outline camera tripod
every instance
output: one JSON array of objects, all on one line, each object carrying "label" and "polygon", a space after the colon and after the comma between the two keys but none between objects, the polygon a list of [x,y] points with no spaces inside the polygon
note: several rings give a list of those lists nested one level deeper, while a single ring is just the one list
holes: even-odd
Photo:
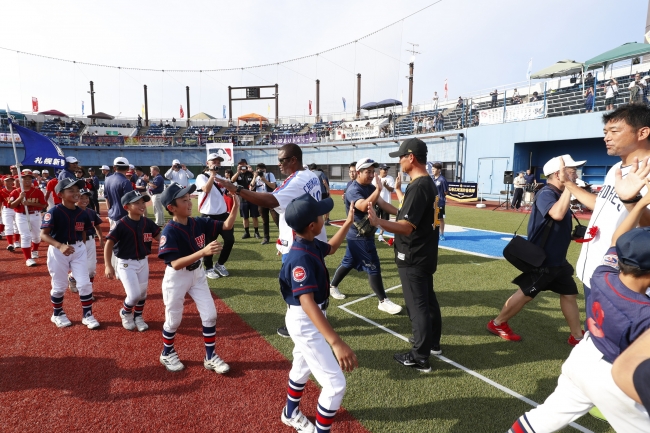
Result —
[{"label": "camera tripod", "polygon": [[493,211],[498,210],[507,210],[511,207],[510,192],[510,184],[506,184],[506,197],[505,201],[501,202],[501,200],[499,197],[499,205],[493,209]]}]

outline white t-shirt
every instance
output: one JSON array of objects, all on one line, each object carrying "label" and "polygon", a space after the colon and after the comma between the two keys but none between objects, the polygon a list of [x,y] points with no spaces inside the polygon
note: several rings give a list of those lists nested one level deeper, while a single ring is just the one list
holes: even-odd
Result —
[{"label": "white t-shirt", "polygon": [[605,97],[608,98],[613,98],[616,91],[617,93],[618,91],[618,86],[616,85],[609,85],[607,86],[606,87],[606,93]]},{"label": "white t-shirt", "polygon": [[[199,210],[201,214],[208,215],[218,215],[227,212],[227,207],[222,192],[215,183],[208,194],[202,191],[199,193]],[[210,177],[203,174],[197,176],[195,184],[197,188],[203,190]],[[217,175],[216,177],[223,179],[223,177]]]},{"label": "white t-shirt", "polygon": [[[598,227],[598,232],[592,241],[583,243],[581,251],[576,267],[576,273],[578,278],[590,288],[590,280],[595,269],[602,264],[603,257],[611,245],[612,237],[615,231],[629,213],[619,199],[614,189],[615,181],[615,170],[620,167],[624,178],[628,174],[631,166],[621,167],[622,162],[618,162],[608,172],[601,190],[598,194],[592,216],[589,222],[586,237],[589,238],[589,229],[593,226]],[[642,196],[648,192],[645,186],[641,191]]]},{"label": "white t-shirt", "polygon": [[[293,242],[294,234],[292,229],[286,224],[284,213],[286,208],[292,200],[308,193],[318,201],[322,200],[321,199],[320,179],[314,173],[308,170],[300,170],[291,175],[279,186],[272,193],[276,198],[279,204],[275,209],[279,216],[279,238],[276,245],[281,254],[287,254],[290,250]],[[322,231],[317,237],[320,241],[327,242],[327,236],[324,225]]]},{"label": "white t-shirt", "polygon": [[[258,175],[255,186],[255,191],[258,192],[267,192],[266,185],[261,179]],[[276,182],[276,179],[273,173],[268,172],[264,172],[264,176],[268,182],[272,183]]]},{"label": "white t-shirt", "polygon": [[195,178],[192,172],[188,170],[181,169],[177,171],[175,171],[171,168],[165,173],[164,177],[173,182],[175,182],[184,187],[187,187],[189,183],[189,179]]},{"label": "white t-shirt", "polygon": [[[380,197],[386,202],[390,204],[391,202],[391,192],[387,188],[383,187],[380,193]],[[385,185],[386,184],[392,188],[396,187],[395,186],[395,181],[393,177],[389,175],[385,176],[387,177],[381,178],[380,176],[380,182]],[[375,179],[373,179],[372,184],[376,187]]]}]

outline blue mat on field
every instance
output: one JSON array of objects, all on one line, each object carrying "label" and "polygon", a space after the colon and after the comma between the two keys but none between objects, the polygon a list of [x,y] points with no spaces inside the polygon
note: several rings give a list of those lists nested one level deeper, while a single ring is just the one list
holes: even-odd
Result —
[{"label": "blue mat on field", "polygon": [[[439,241],[439,248],[451,250],[483,257],[498,259],[503,259],[502,251],[512,238],[513,234],[509,233],[497,232],[457,226],[449,224],[445,226],[445,241]],[[394,237],[393,233],[384,232],[384,238],[390,238]],[[340,226],[344,221],[332,221],[332,224]]]}]

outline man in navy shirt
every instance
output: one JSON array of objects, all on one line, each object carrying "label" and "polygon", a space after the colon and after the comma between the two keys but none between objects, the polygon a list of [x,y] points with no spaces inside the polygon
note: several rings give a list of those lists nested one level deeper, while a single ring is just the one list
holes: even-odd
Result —
[{"label": "man in navy shirt", "polygon": [[92,186],[92,190],[91,201],[90,205],[93,210],[98,213],[100,212],[99,205],[98,196],[98,192],[100,185],[98,177],[96,176],[94,168],[88,168],[88,173],[90,177],[90,182]]},{"label": "man in navy shirt", "polygon": [[159,195],[164,191],[164,179],[160,172],[159,166],[150,166],[150,172],[151,176],[148,181],[148,190],[149,194],[152,198],[152,202],[154,210],[155,220],[156,224],[161,228],[164,224],[164,209]]},{"label": "man in navy shirt", "polygon": [[582,338],[583,332],[580,325],[579,312],[576,299],[578,291],[573,277],[574,269],[565,259],[571,239],[572,223],[572,215],[570,209],[571,192],[564,185],[565,181],[574,182],[577,178],[576,167],[583,165],[586,161],[574,161],[567,155],[566,167],[561,169],[562,157],[554,157],[543,166],[544,173],[547,177],[547,185],[537,193],[528,224],[528,240],[534,244],[543,248],[546,254],[546,258],[541,268],[520,274],[512,282],[520,287],[507,301],[498,316],[487,324],[488,331],[506,340],[518,342],[522,338],[513,332],[508,325],[508,320],[512,318],[541,291],[550,290],[560,295],[560,303],[563,314],[571,330],[568,343],[574,347]]},{"label": "man in navy shirt", "polygon": [[345,207],[347,210],[349,207],[349,202],[347,202],[346,195],[346,191],[355,180],[357,176],[356,167],[357,162],[355,161],[349,164],[349,174],[350,180],[346,185],[345,189],[342,196]]},{"label": "man in navy shirt", "polygon": [[59,172],[58,176],[58,180],[61,180],[65,178],[69,178],[76,179],[74,172],[79,168],[78,161],[75,157],[69,156],[65,158],[66,163],[64,168]]},{"label": "man in navy shirt", "polygon": [[134,189],[128,178],[127,180],[126,173],[130,167],[127,159],[123,157],[119,157],[114,160],[114,166],[115,174],[106,179],[104,187],[104,195],[107,203],[108,211],[108,216],[111,221],[111,230],[116,221],[127,215],[127,211],[120,205],[122,196]]},{"label": "man in navy shirt", "polygon": [[446,196],[448,193],[448,182],[442,174],[442,165],[439,161],[432,165],[431,176],[437,188],[438,194],[438,200],[440,228],[439,239],[440,241],[444,241],[445,218]]},{"label": "man in navy shirt", "polygon": [[524,176],[525,182],[526,180],[526,185],[532,185],[536,184],[535,175],[531,173],[531,171],[529,168],[527,171],[526,169],[526,173]]}]

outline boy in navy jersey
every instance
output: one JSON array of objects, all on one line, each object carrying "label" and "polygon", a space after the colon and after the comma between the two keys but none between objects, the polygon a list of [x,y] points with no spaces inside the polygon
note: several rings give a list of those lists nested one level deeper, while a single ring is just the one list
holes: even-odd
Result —
[{"label": "boy in navy jersey", "polygon": [[163,300],[165,305],[165,321],[163,327],[163,350],[158,360],[170,371],[180,371],[185,367],[179,359],[174,347],[174,343],[176,332],[181,322],[185,295],[189,294],[196,304],[202,323],[206,354],[204,361],[204,368],[222,374],[228,372],[230,368],[215,352],[217,314],[201,259],[218,253],[222,247],[218,242],[214,241],[206,245],[205,238],[216,239],[224,231],[233,229],[239,205],[238,197],[234,197],[233,210],[224,222],[206,218],[192,218],[192,203],[190,195],[196,189],[195,185],[185,187],[173,182],[161,195],[161,203],[174,218],[163,229],[160,240],[158,256],[166,262],[166,266],[162,287]]},{"label": "boy in navy jersey", "polygon": [[116,271],[111,264],[111,255],[117,257],[117,272],[126,292],[126,297],[119,313],[124,328],[130,331],[136,329],[140,332],[146,331],[149,327],[144,321],[142,315],[147,293],[149,275],[148,256],[151,252],[152,239],[159,240],[161,230],[154,222],[146,217],[146,203],[152,199],[147,195],[143,195],[138,191],[130,191],[121,197],[121,203],[128,214],[120,219],[108,235],[104,251],[105,269],[105,274],[108,279],[114,279]]},{"label": "boy in navy jersey", "polygon": [[[88,273],[91,284],[93,283],[96,272],[97,263],[95,238],[99,238],[99,245],[102,249],[104,245],[101,229],[99,226],[103,221],[95,211],[95,210],[88,207],[93,193],[92,191],[83,188],[80,192],[80,197],[77,206],[87,213],[89,218],[93,224],[93,228],[86,233],[86,243],[85,241],[88,263]],[[76,282],[71,273],[68,277],[70,291],[77,293]]]},{"label": "boy in navy jersey", "polygon": [[76,278],[83,314],[82,323],[90,329],[95,329],[99,327],[99,323],[92,314],[92,287],[87,271],[86,234],[93,226],[86,212],[75,205],[80,196],[80,188],[84,185],[85,181],[70,178],[66,178],[58,181],[55,191],[61,199],[62,203],[52,208],[45,214],[41,227],[41,239],[49,244],[47,255],[47,266],[52,279],[51,299],[53,310],[51,321],[58,327],[66,327],[72,324],[63,311],[63,298],[68,285],[68,272],[72,271]]},{"label": "boy in navy jersey", "polygon": [[[590,281],[591,290],[586,306],[588,332],[580,343],[575,347],[562,367],[562,372],[555,390],[543,404],[521,416],[509,431],[514,433],[549,432],[558,430],[589,411],[592,407],[597,406],[615,430],[621,432],[650,432],[650,421],[647,410],[626,395],[615,383],[612,376],[612,362],[650,327],[650,300],[647,293],[650,282],[650,227],[636,228],[646,207],[650,204],[650,193],[627,203],[637,202],[634,208],[616,230],[612,238],[610,249],[606,252],[601,265],[596,268]],[[650,182],[646,177],[645,185],[650,188]]]}]

